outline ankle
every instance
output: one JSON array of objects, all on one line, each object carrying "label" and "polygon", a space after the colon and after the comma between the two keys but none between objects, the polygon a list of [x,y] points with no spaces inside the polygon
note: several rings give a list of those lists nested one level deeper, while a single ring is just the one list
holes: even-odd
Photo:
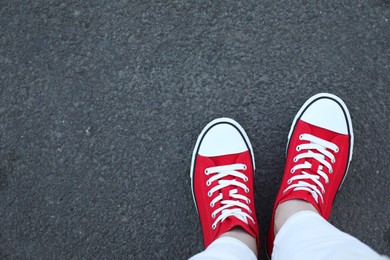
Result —
[{"label": "ankle", "polygon": [[257,249],[257,245],[256,238],[252,236],[243,229],[240,227],[234,227],[234,228],[226,232],[219,237],[231,237],[239,240],[245,244],[253,251],[256,256],[258,255]]},{"label": "ankle", "polygon": [[316,208],[311,204],[310,203],[303,200],[293,199],[294,200],[290,200],[280,203],[277,207],[275,213],[274,235],[276,236],[276,235],[287,220],[289,218],[296,213],[300,212],[301,211],[312,211],[318,214],[318,212]]}]

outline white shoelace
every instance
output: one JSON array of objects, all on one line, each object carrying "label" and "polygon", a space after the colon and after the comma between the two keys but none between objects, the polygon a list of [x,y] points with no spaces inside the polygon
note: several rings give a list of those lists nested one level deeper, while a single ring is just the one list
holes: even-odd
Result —
[{"label": "white shoelace", "polygon": [[[229,190],[229,199],[223,197],[222,192],[210,202],[210,207],[214,207],[219,200],[222,206],[216,209],[212,214],[212,218],[214,219],[218,213],[222,212],[216,219],[212,225],[212,227],[214,230],[219,222],[223,222],[227,217],[232,216],[236,217],[241,220],[247,223],[247,217],[254,223],[254,219],[248,214],[240,209],[242,208],[246,210],[250,213],[252,213],[248,205],[250,201],[247,197],[238,193],[238,189],[237,188]],[[231,165],[219,166],[207,168],[205,171],[205,175],[214,175],[209,178],[206,184],[208,187],[217,180],[218,184],[209,190],[208,195],[210,198],[213,194],[213,193],[218,191],[229,186],[239,187],[245,190],[246,193],[249,193],[249,188],[242,182],[247,182],[248,178],[242,173],[237,170],[246,170],[246,164],[233,164]],[[220,180],[228,176],[233,176],[237,178],[230,180]],[[241,200],[247,203],[244,203],[239,200]]]},{"label": "white shoelace", "polygon": [[[311,174],[306,171],[302,170],[301,174],[292,177],[287,181],[290,185],[293,181],[298,180],[298,182],[287,187],[284,191],[285,192],[291,189],[295,191],[302,190],[310,192],[314,199],[318,204],[318,197],[320,197],[323,204],[323,194],[325,194],[325,187],[320,181],[321,176],[324,179],[326,184],[329,182],[329,177],[323,170],[324,165],[328,170],[329,174],[333,174],[333,170],[332,166],[336,161],[333,153],[326,149],[329,149],[336,153],[339,151],[338,146],[333,143],[314,136],[309,134],[303,134],[299,136],[300,140],[310,141],[310,143],[302,144],[296,147],[297,151],[305,150],[298,154],[293,160],[296,162],[300,159],[313,159],[317,160],[320,164],[317,170],[316,174]],[[303,162],[305,163],[295,165],[291,170],[291,174],[297,170],[304,169],[310,169],[313,165],[306,160]],[[316,185],[311,184],[304,180],[310,180],[316,184]],[[330,159],[331,163],[326,160],[326,156]]]}]

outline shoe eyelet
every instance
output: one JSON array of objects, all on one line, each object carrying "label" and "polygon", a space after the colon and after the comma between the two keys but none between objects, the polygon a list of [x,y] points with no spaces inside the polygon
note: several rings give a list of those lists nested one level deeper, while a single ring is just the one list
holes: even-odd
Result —
[{"label": "shoe eyelet", "polygon": [[210,186],[211,184],[210,180],[209,182],[208,180],[206,183],[207,186]]},{"label": "shoe eyelet", "polygon": [[301,150],[300,146],[297,146],[296,148],[296,152],[297,150],[298,152]]},{"label": "shoe eyelet", "polygon": [[208,169],[205,169],[204,173],[207,175],[209,175]]},{"label": "shoe eyelet", "polygon": [[210,203],[210,207],[213,208],[214,207],[214,203]]},{"label": "shoe eyelet", "polygon": [[249,188],[245,188],[245,192],[248,193],[249,193]]},{"label": "shoe eyelet", "polygon": [[211,215],[213,219],[215,218],[215,214],[213,212],[212,215]]},{"label": "shoe eyelet", "polygon": [[211,197],[212,195],[212,193],[210,192],[208,192],[208,197]]},{"label": "shoe eyelet", "polygon": [[251,201],[249,200],[251,199],[247,199],[247,204],[250,204]]},{"label": "shoe eyelet", "polygon": [[299,140],[303,140],[303,136],[302,134],[299,136]]},{"label": "shoe eyelet", "polygon": [[289,171],[292,173],[296,172],[295,171],[293,168]]},{"label": "shoe eyelet", "polygon": [[333,172],[332,168],[331,170],[330,168],[329,173],[332,174]]},{"label": "shoe eyelet", "polygon": [[331,162],[334,163],[336,162],[336,159],[332,159]]},{"label": "shoe eyelet", "polygon": [[247,179],[249,178],[245,176],[244,181],[247,182],[248,182],[249,179]]},{"label": "shoe eyelet", "polygon": [[336,154],[337,152],[338,154],[339,150],[338,146],[335,150]]},{"label": "shoe eyelet", "polygon": [[216,229],[216,225],[214,223],[212,226],[213,231],[214,230]]},{"label": "shoe eyelet", "polygon": [[291,184],[292,182],[290,178],[287,182],[287,184]]},{"label": "shoe eyelet", "polygon": [[245,164],[243,167],[243,170],[247,170],[247,166]]},{"label": "shoe eyelet", "polygon": [[325,190],[324,191],[323,189],[322,194],[325,194]]},{"label": "shoe eyelet", "polygon": [[298,160],[295,156],[293,159],[293,162],[297,162]]}]

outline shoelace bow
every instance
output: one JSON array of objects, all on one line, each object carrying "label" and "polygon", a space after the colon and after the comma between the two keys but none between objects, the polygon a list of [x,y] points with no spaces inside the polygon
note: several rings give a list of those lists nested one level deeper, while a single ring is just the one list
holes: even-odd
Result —
[{"label": "shoelace bow", "polygon": [[[333,143],[309,134],[303,134],[299,136],[299,140],[309,141],[310,143],[301,144],[296,147],[296,149],[299,153],[293,160],[296,162],[301,159],[305,159],[303,164],[297,164],[291,169],[291,173],[293,173],[297,170],[303,169],[299,175],[295,175],[288,180],[288,184],[291,184],[293,181],[298,180],[298,182],[287,187],[284,191],[285,192],[291,189],[295,190],[302,190],[310,192],[314,199],[318,204],[318,197],[320,197],[323,204],[323,194],[325,194],[325,186],[320,182],[320,178],[324,178],[326,185],[329,181],[329,177],[323,170],[323,166],[328,169],[329,174],[333,173],[332,166],[336,161],[334,154],[328,150],[332,150],[336,154],[339,150],[338,146]],[[307,159],[316,159],[320,164],[317,171],[313,174],[306,171],[304,169],[311,169],[312,165]],[[311,184],[304,180],[312,181],[315,184]],[[325,159],[329,157],[331,163]]]},{"label": "shoelace bow", "polygon": [[[246,170],[246,164],[233,164],[231,165],[219,166],[207,168],[205,171],[205,175],[212,175],[205,184],[209,187],[213,182],[217,181],[218,185],[215,186],[208,191],[208,196],[211,197],[213,193],[223,189],[230,186],[239,187],[245,190],[246,193],[249,193],[249,188],[241,181],[247,182],[248,180],[246,175],[237,170]],[[254,219],[247,213],[241,210],[241,208],[245,209],[251,214],[252,212],[247,204],[251,202],[246,196],[239,194],[237,188],[234,188],[229,191],[229,198],[223,198],[223,194],[221,193],[211,201],[210,206],[212,209],[219,200],[222,206],[214,210],[212,214],[212,218],[214,219],[218,213],[222,212],[216,219],[212,225],[212,227],[214,230],[219,222],[223,222],[226,218],[230,216],[234,216],[240,219],[248,218],[254,223]],[[222,179],[228,176],[233,176],[237,178],[230,180],[224,180]],[[247,203],[240,202],[242,201]]]}]

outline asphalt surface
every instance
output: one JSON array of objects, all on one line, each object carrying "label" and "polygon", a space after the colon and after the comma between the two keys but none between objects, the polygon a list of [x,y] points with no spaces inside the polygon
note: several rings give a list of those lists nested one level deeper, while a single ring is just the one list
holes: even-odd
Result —
[{"label": "asphalt surface", "polygon": [[191,153],[198,134],[211,119],[223,116],[232,117],[246,129],[254,147],[256,158],[256,205],[263,245],[268,227],[272,206],[284,168],[284,154],[288,131],[293,117],[305,100],[317,92],[331,92],[341,97],[350,109],[355,131],[355,151],[349,174],[335,202],[330,223],[362,240],[380,253],[390,255],[390,162],[388,153],[390,146],[390,0],[275,1],[271,0],[226,1],[188,0],[150,1],[41,1],[1,0],[0,8],[0,259],[185,259],[203,249],[200,225],[192,199],[189,174]]}]

